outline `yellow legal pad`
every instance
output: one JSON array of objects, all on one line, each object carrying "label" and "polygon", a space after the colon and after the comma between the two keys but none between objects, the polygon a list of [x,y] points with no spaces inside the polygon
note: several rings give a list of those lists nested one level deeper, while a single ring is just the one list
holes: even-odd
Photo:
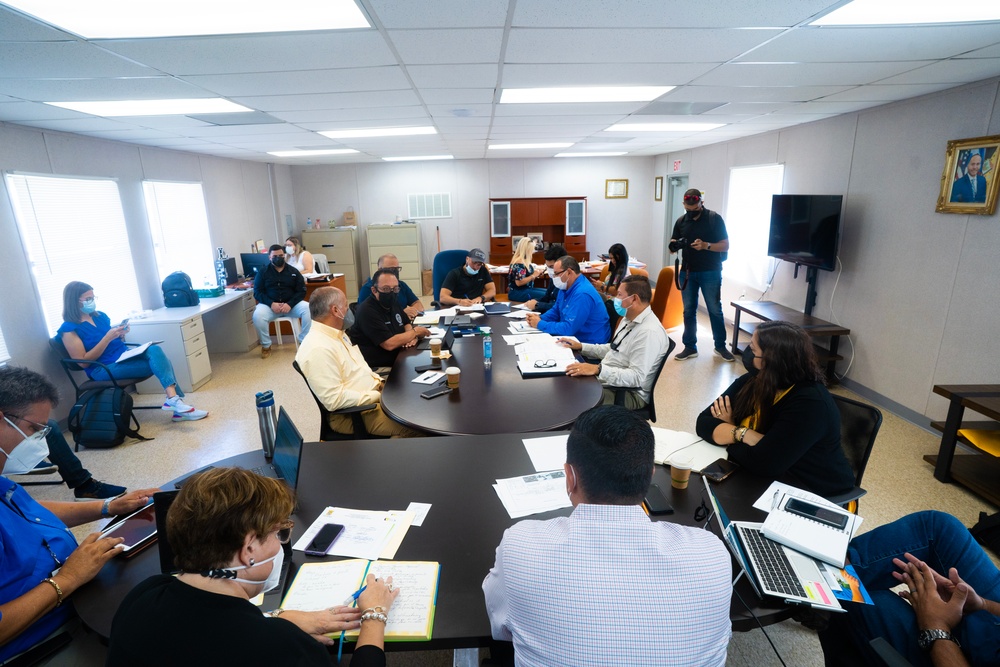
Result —
[{"label": "yellow legal pad", "polygon": [[958,434],[971,442],[975,447],[996,457],[1000,457],[1000,431],[994,430],[968,429],[959,429]]},{"label": "yellow legal pad", "polygon": [[[400,588],[400,593],[391,606],[385,634],[385,641],[426,641],[431,639],[435,612],[440,566],[438,562],[398,561],[368,561],[360,559],[307,563],[301,566],[281,606],[287,610],[316,611],[341,605],[364,584],[368,572],[381,579],[392,576],[394,588]],[[356,640],[359,630],[345,632],[345,640]],[[331,633],[330,638],[337,638],[340,633]]]}]

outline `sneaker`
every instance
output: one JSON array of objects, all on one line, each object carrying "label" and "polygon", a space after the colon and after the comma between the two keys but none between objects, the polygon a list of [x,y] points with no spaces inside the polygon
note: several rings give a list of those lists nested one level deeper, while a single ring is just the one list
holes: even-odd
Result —
[{"label": "sneaker", "polygon": [[124,487],[105,483],[91,478],[81,486],[77,487],[74,491],[75,500],[80,502],[113,498],[123,495],[128,490]]},{"label": "sneaker", "polygon": [[268,358],[271,354],[271,348],[269,347],[261,347],[261,358],[264,359]]},{"label": "sneaker", "polygon": [[713,353],[720,357],[727,362],[734,362],[735,358],[731,352],[725,347],[716,347]]},{"label": "sneaker", "polygon": [[697,349],[692,347],[685,347],[681,352],[675,355],[674,359],[682,361],[694,358],[696,358],[698,355]]},{"label": "sneaker", "polygon": [[172,417],[172,422],[187,421],[196,421],[204,418],[208,416],[208,412],[203,410],[198,410],[190,406],[184,406],[187,410],[179,411],[175,411]]},{"label": "sneaker", "polygon": [[57,471],[57,466],[47,460],[44,460],[39,463],[30,471],[25,474],[32,475],[50,474]]}]

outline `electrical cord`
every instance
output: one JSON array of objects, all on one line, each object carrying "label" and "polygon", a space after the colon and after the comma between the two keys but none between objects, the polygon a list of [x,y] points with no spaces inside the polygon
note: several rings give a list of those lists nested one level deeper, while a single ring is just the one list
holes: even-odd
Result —
[{"label": "electrical cord", "polygon": [[746,602],[739,593],[735,587],[735,580],[734,582],[733,592],[754,619],[768,641],[782,666],[787,667],[782,658],[778,650],[761,622],[750,606]]},{"label": "electrical cord", "polygon": [[[833,303],[835,295],[843,269],[842,263],[838,254],[836,261],[838,268],[838,274],[830,298],[830,306],[831,316],[835,324],[842,326],[837,317],[833,307]],[[835,374],[838,380],[843,380],[847,375],[852,367],[856,352],[853,342],[849,334],[847,340],[851,346],[851,356],[847,368],[842,375]]]},{"label": "electrical cord", "polygon": [[772,289],[775,276],[780,265],[781,264],[777,261],[772,260],[774,265],[771,276],[766,285],[765,289],[757,300],[758,302],[762,301],[764,296]]}]

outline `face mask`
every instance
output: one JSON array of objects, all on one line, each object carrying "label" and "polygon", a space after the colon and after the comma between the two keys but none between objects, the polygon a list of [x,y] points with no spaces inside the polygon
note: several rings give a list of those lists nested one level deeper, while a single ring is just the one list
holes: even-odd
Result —
[{"label": "face mask", "polygon": [[28,473],[39,463],[48,456],[49,452],[45,437],[46,433],[39,431],[30,436],[26,436],[9,418],[3,417],[6,421],[25,438],[8,454],[3,452],[7,457],[6,463],[3,467],[2,474],[7,475]]},{"label": "face mask", "polygon": [[285,264],[285,259],[282,255],[281,257],[273,257],[270,262],[277,268],[282,268]]},{"label": "face mask", "polygon": [[295,254],[295,250],[294,246],[285,246],[285,250],[286,254],[290,255],[294,255]]},{"label": "face mask", "polygon": [[345,331],[349,329],[354,325],[355,321],[355,317],[352,311],[348,309],[343,317]]},{"label": "face mask", "polygon": [[96,303],[95,299],[88,299],[82,303],[81,308],[82,312],[86,314],[91,314],[96,312]]},{"label": "face mask", "polygon": [[560,274],[560,276],[553,275],[552,277],[553,283],[558,290],[564,290],[567,288],[567,284]]},{"label": "face mask", "polygon": [[742,354],[743,365],[751,376],[755,376],[760,371],[754,365],[755,356],[749,344],[744,350]]},{"label": "face mask", "polygon": [[685,216],[686,220],[691,221],[695,219],[696,217],[700,215],[700,210],[696,210],[694,211],[686,211]]},{"label": "face mask", "polygon": [[627,310],[622,304],[622,299],[617,297],[613,298],[613,306],[616,313],[620,316],[626,316]]},{"label": "face mask", "polygon": [[378,292],[377,295],[379,304],[385,309],[389,309],[396,303],[396,299],[397,295],[393,292],[385,293]]},{"label": "face mask", "polygon": [[273,561],[272,571],[264,581],[238,578],[232,578],[233,581],[254,585],[264,585],[263,592],[267,592],[277,587],[280,580],[281,570],[283,563],[284,551],[284,547],[280,547],[276,555],[256,563],[250,566],[240,566],[225,569],[234,571],[247,569],[250,567],[256,567],[267,563]]},{"label": "face mask", "polygon": [[555,274],[554,268],[552,267],[546,267],[546,271],[547,275],[551,278],[553,278]]},{"label": "face mask", "polygon": [[466,264],[465,269],[465,270],[469,275],[474,276],[478,274],[479,270],[473,268],[467,265]]}]

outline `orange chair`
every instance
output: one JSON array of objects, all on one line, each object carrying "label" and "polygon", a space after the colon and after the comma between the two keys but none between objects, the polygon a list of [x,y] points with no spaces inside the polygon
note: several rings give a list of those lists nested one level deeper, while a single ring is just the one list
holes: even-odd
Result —
[{"label": "orange chair", "polygon": [[665,329],[670,329],[683,324],[683,303],[681,295],[676,288],[674,269],[671,265],[660,270],[650,307],[661,321]]},{"label": "orange chair", "polygon": [[[641,275],[649,278],[648,270],[633,267],[629,267],[630,275]],[[598,280],[603,283],[607,279],[609,272],[609,264],[606,263],[602,268]]]}]

